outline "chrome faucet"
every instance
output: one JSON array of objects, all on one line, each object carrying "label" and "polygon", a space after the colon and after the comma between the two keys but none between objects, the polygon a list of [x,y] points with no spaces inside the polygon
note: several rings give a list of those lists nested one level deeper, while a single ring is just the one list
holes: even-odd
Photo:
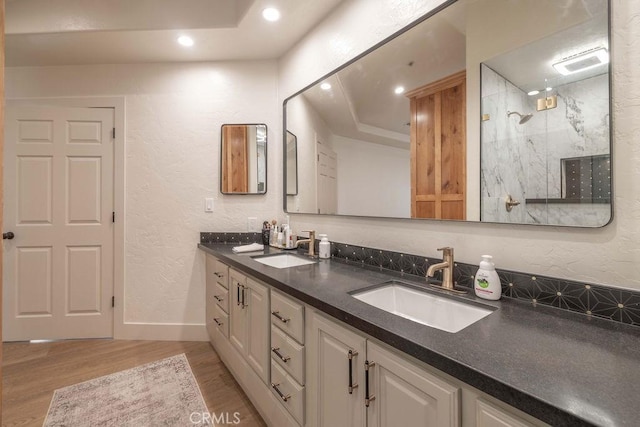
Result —
[{"label": "chrome faucet", "polygon": [[443,278],[441,286],[432,284],[432,286],[444,289],[450,291],[465,293],[464,291],[459,291],[454,288],[453,274],[454,266],[454,250],[450,247],[446,247],[442,248],[438,248],[437,251],[443,251],[443,262],[434,264],[429,267],[426,273],[426,278],[433,277],[436,271],[443,270]]},{"label": "chrome faucet", "polygon": [[296,249],[302,243],[309,243],[308,254],[308,256],[313,257],[315,256],[315,230],[309,230],[307,231],[302,231],[304,232],[308,232],[309,234],[309,239],[305,239],[297,240],[296,245]]}]

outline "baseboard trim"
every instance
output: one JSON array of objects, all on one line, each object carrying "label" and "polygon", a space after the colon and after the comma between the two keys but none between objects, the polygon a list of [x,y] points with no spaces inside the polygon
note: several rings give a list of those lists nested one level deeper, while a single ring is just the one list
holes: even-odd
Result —
[{"label": "baseboard trim", "polygon": [[204,324],[166,324],[144,323],[125,323],[118,326],[114,332],[114,339],[133,340],[179,341],[210,341]]}]

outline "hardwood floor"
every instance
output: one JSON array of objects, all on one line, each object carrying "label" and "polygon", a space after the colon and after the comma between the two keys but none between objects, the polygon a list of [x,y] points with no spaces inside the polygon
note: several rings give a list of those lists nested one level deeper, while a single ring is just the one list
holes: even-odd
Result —
[{"label": "hardwood floor", "polygon": [[4,343],[2,366],[3,381],[2,398],[2,426],[41,426],[46,416],[54,390],[63,387],[151,362],[185,352],[209,410],[213,414],[228,412],[231,421],[235,412],[239,412],[240,426],[265,426],[264,422],[249,400],[208,342],[123,341],[117,340],[75,340],[39,344],[19,343]]}]

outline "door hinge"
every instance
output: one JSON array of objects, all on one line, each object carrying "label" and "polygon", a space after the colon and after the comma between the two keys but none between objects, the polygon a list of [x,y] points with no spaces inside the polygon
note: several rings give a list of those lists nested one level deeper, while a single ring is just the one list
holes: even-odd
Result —
[{"label": "door hinge", "polygon": [[116,137],[116,131],[115,126],[112,130],[112,138],[115,139]]},{"label": "door hinge", "polygon": [[116,297],[112,296],[111,304],[112,308],[115,307],[115,298]]},{"label": "door hinge", "polygon": [[115,212],[112,212],[112,222],[115,223]]}]

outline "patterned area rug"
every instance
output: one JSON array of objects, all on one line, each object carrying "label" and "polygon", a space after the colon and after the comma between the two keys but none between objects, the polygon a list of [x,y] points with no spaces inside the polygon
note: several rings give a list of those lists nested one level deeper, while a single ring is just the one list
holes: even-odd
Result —
[{"label": "patterned area rug", "polygon": [[207,419],[208,410],[185,355],[182,354],[70,386],[55,390],[46,420],[42,427],[115,426],[199,426],[211,424],[203,421]]}]

